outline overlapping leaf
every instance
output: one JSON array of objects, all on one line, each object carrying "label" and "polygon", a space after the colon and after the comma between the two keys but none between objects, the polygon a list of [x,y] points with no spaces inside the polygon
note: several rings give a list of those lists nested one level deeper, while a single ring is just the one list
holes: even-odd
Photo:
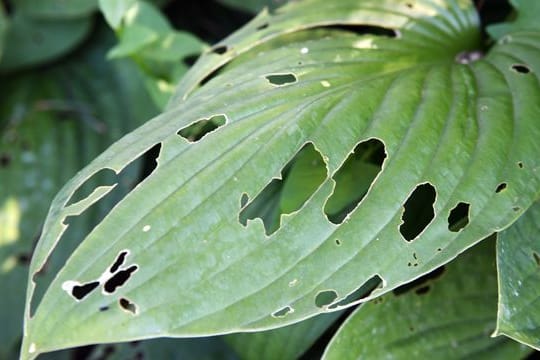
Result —
[{"label": "overlapping leaf", "polygon": [[[499,42],[478,62],[478,17],[469,1],[330,1],[312,0],[288,5],[272,15],[263,14],[203,57],[182,83],[167,112],[120,140],[68,183],[54,200],[31,265],[32,274],[40,269],[66,229],[64,218],[82,213],[111,189],[103,186],[83,201],[67,206],[71,194],[98,170],[108,168],[120,172],[128,163],[156,144],[162,144],[157,169],[111,211],[86,238],[61,270],[33,314],[28,313],[22,353],[29,358],[41,352],[88,343],[117,341],[164,336],[188,336],[259,330],[278,327],[377,296],[434,269],[493,232],[507,227],[534,201],[540,189],[538,172],[540,94],[537,75],[540,70],[540,34],[534,31],[517,32]],[[238,215],[274,177],[279,177],[287,162],[308,143],[312,143],[327,166],[327,177],[297,211],[282,217],[280,228],[268,237],[260,219],[241,225]],[[326,218],[323,207],[340,180],[336,173],[353,150],[370,139],[384,143],[385,159],[381,170],[360,204],[337,225]],[[404,205],[418,190],[428,188],[434,201],[425,212],[435,214],[408,242],[400,232]],[[195,143],[176,134],[197,120],[210,119],[224,115],[228,122]],[[78,301],[73,297],[75,287],[98,283],[97,287]],[[369,296],[361,299],[355,295],[364,283],[379,287]],[[112,281],[120,258],[121,269],[131,275]],[[231,66],[217,70],[241,54],[241,66]],[[507,182],[507,192],[498,191],[501,181]],[[27,306],[32,297],[33,283],[29,283]],[[380,28],[393,29],[396,37],[381,36],[390,32]],[[455,209],[466,210],[455,220]]]},{"label": "overlapping leaf", "polygon": [[398,359],[424,358],[451,359],[522,359],[531,349],[508,339],[490,337],[496,322],[497,282],[496,278],[494,238],[482,243],[439,271],[436,277],[415,286],[406,285],[410,291],[403,293],[386,295],[357,309],[347,320],[334,337],[326,350],[324,359],[381,359],[385,358]]},{"label": "overlapping leaf", "polygon": [[540,314],[537,304],[540,298],[540,289],[538,285],[540,280],[540,205],[537,201],[511,228],[501,233],[497,246],[497,262],[499,274],[499,300],[498,321],[496,334],[508,336],[532,347],[540,350]]}]

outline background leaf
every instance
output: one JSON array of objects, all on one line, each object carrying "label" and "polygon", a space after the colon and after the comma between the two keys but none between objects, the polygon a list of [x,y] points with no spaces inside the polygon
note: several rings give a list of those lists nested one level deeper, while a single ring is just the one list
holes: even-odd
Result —
[{"label": "background leaf", "polygon": [[41,0],[37,1],[33,0],[16,0],[15,3],[17,10],[23,12],[26,16],[34,18],[64,19],[67,18],[82,18],[88,16],[97,9],[97,0],[71,0],[67,1],[63,0]]},{"label": "background leaf", "polygon": [[385,358],[400,359],[423,358],[452,359],[522,359],[531,349],[504,338],[489,338],[496,321],[497,284],[496,277],[494,239],[492,238],[465,253],[445,268],[435,279],[429,278],[405,287],[359,307],[345,322],[327,347],[324,360],[341,359],[380,359]]},{"label": "background leaf", "polygon": [[538,240],[540,232],[540,204],[537,202],[511,227],[500,234],[497,244],[497,261],[499,276],[499,300],[498,319],[496,335],[505,335],[532,347],[540,350],[540,312],[535,305],[540,297],[540,291],[538,285],[540,278],[540,244]]}]

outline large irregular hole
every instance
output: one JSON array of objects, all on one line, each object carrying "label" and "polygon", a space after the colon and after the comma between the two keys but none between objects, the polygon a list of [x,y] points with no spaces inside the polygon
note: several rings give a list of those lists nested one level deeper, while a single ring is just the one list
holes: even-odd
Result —
[{"label": "large irregular hole", "polygon": [[121,251],[118,256],[114,263],[111,266],[109,270],[110,273],[114,273],[124,264],[126,257],[129,253],[126,249],[125,251]]},{"label": "large irregular hole", "polygon": [[120,298],[119,301],[119,305],[121,309],[132,314],[133,315],[137,315],[138,310],[136,304],[130,301],[129,299],[125,298]]},{"label": "large irregular hole", "polygon": [[327,306],[334,302],[338,296],[337,292],[334,290],[326,290],[318,293],[315,298],[315,305],[320,308],[326,307]]},{"label": "large irregular hole", "polygon": [[[327,170],[323,158],[312,143],[307,143],[296,155],[282,170],[281,175],[282,179],[273,179],[247,206],[243,207],[239,214],[239,222],[245,226],[247,225],[247,220],[259,218],[263,221],[267,235],[271,234],[278,230],[280,226],[280,219],[282,214],[290,214],[300,209],[319,187],[326,178]],[[242,203],[247,199],[243,194],[241,201]]]},{"label": "large irregular hole", "polygon": [[440,267],[427,274],[424,275],[413,281],[403,285],[393,290],[394,295],[398,296],[409,292],[413,290],[419,295],[425,294],[431,288],[425,289],[425,287],[429,287],[431,283],[441,278],[441,277],[445,272],[445,266],[440,266]]},{"label": "large irregular hole", "polygon": [[[55,274],[64,266],[67,259],[95,226],[97,226],[116,204],[122,200],[133,188],[152,172],[156,169],[161,144],[157,144],[126,166],[116,178],[117,186],[105,196],[87,208],[79,215],[66,217],[63,222],[68,226],[57,245],[53,250],[44,267],[32,275],[32,279],[37,284],[33,295],[31,299],[31,315],[34,313],[46,290],[50,285]],[[83,184],[94,188],[103,185],[99,179],[94,176],[90,177],[96,181],[92,185],[88,180]],[[113,175],[108,172],[104,172],[109,176]]]},{"label": "large irregular hole", "polygon": [[106,293],[111,294],[119,287],[123,286],[131,276],[135,272],[139,269],[137,265],[133,265],[125,269],[119,271],[115,274],[108,280],[104,283],[103,289]]},{"label": "large irregular hole", "polygon": [[112,186],[118,182],[118,177],[115,171],[108,168],[104,168],[95,173],[82,184],[73,194],[67,202],[66,206],[76,203],[88,197],[96,188],[96,184],[100,184],[100,186]]},{"label": "large irregular hole", "polygon": [[515,64],[510,68],[516,72],[522,74],[527,74],[531,72],[530,68],[526,65],[524,64]]},{"label": "large irregular hole", "polygon": [[294,83],[298,80],[297,79],[295,75],[291,73],[287,73],[289,74],[278,74],[266,75],[265,77],[271,85],[281,86],[289,84]]},{"label": "large irregular hole", "polygon": [[448,229],[452,232],[458,232],[467,226],[469,223],[470,203],[459,202],[450,212],[448,218]]},{"label": "large irregular hole", "polygon": [[199,120],[184,128],[178,131],[178,135],[184,138],[190,142],[195,142],[201,139],[209,133],[214,131],[226,124],[227,120],[226,115],[215,115],[208,119],[203,119]]},{"label": "large irregular hole", "polygon": [[71,295],[77,299],[77,300],[81,300],[89,294],[100,285],[98,281],[94,281],[86,284],[73,286],[72,290],[71,291]]},{"label": "large irregular hole", "polygon": [[434,186],[429,183],[425,183],[417,186],[411,194],[404,204],[404,209],[402,217],[402,223],[398,229],[405,240],[410,241],[414,240],[429,224],[433,219],[435,215],[433,206],[436,199],[436,190]]},{"label": "large irregular hole", "polygon": [[359,301],[368,297],[377,289],[381,289],[384,285],[384,280],[378,275],[374,275],[359,287],[340,301],[329,306],[329,309],[334,309],[340,307],[345,307],[355,302]]},{"label": "large irregular hole", "polygon": [[378,26],[363,25],[347,24],[338,25],[324,26],[321,28],[332,30],[339,30],[359,35],[373,35],[394,38],[398,37],[398,33],[393,29],[386,28]]},{"label": "large irregular hole", "polygon": [[364,197],[369,189],[374,180],[381,170],[383,163],[387,156],[384,145],[379,139],[371,139],[366,141],[359,143],[341,166],[332,177],[336,184],[333,193],[325,204],[324,211],[330,221],[335,224],[341,224],[350,212],[352,212]]}]

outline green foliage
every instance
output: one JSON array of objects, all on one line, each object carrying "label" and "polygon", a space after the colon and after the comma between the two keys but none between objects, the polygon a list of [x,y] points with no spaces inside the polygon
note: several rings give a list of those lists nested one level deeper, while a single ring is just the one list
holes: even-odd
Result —
[{"label": "green foliage", "polygon": [[[223,17],[211,18],[192,19],[171,2],[163,13],[165,1],[125,0],[96,1],[22,0],[0,6],[0,182],[0,287],[6,290],[0,310],[0,359],[17,357],[24,322],[20,359],[65,359],[83,356],[88,359],[161,358],[232,359],[318,358],[331,337],[323,358],[521,358],[539,346],[536,278],[540,251],[534,242],[538,229],[540,105],[540,36],[538,3],[531,0],[514,0],[515,11],[506,22],[483,28],[471,0],[219,1]],[[210,48],[202,42],[225,21],[266,8],[239,30]],[[106,32],[96,12],[100,11],[118,39]],[[498,285],[496,279],[493,234],[497,232]],[[61,349],[96,343],[77,352]],[[152,102],[164,112],[143,124],[157,112]],[[22,308],[26,277],[26,308]],[[188,65],[202,53],[190,71]],[[482,38],[486,29],[493,40]]]},{"label": "green foliage", "polygon": [[540,204],[537,202],[517,221],[515,225],[501,233],[497,248],[497,261],[499,276],[499,299],[498,320],[496,334],[506,335],[536,349],[540,349],[540,339],[539,335],[540,321],[540,313],[536,310],[535,306],[540,296],[540,291],[538,285],[540,278],[540,244],[538,240],[540,229]]},{"label": "green foliage", "polygon": [[497,286],[495,267],[495,242],[493,238],[485,241],[455,261],[440,270],[435,278],[428,278],[414,286],[406,285],[395,294],[391,293],[360,307],[348,318],[327,348],[324,359],[378,359],[382,358],[403,359],[419,358],[456,359],[522,359],[531,349],[505,338],[489,338],[496,322]]}]

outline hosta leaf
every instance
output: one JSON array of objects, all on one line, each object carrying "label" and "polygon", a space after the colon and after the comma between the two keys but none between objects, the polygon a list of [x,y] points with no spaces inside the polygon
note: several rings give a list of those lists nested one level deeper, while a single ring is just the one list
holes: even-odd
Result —
[{"label": "hosta leaf", "polygon": [[15,2],[17,9],[31,17],[38,18],[48,18],[52,19],[67,18],[80,18],[89,15],[97,9],[97,0],[71,0],[67,1],[63,0],[41,0],[37,1],[33,0],[16,0]]},{"label": "hosta leaf", "polygon": [[21,12],[17,12],[10,18],[9,27],[6,29],[3,55],[0,61],[0,72],[12,71],[40,64],[54,59],[67,53],[83,40],[90,30],[91,18],[60,20],[37,19],[31,18]]},{"label": "hosta leaf", "polygon": [[540,236],[540,203],[537,202],[510,228],[501,233],[497,245],[497,261],[499,276],[499,298],[498,321],[496,335],[505,335],[540,350],[540,312],[536,305],[540,298],[540,289],[538,285],[540,280],[540,244],[538,240]]},{"label": "hosta leaf", "polygon": [[[537,74],[540,70],[540,32],[513,33],[511,38],[497,44],[480,61],[474,50],[479,39],[478,19],[470,1],[340,1],[312,0],[289,4],[271,15],[263,14],[208,52],[184,78],[167,111],[117,142],[69,182],[55,198],[31,264],[31,275],[40,269],[66,229],[64,218],[81,214],[111,189],[103,186],[78,203],[68,204],[73,192],[95,173],[105,168],[120,172],[129,162],[161,143],[157,169],[122,200],[76,249],[50,286],[33,314],[28,312],[23,346],[24,356],[75,345],[165,336],[185,337],[270,329],[376,297],[442,265],[487,236],[510,225],[539,196],[540,182],[538,172],[540,97]],[[327,177],[299,209],[282,217],[279,229],[267,236],[259,216],[242,226],[239,215],[274,178],[279,178],[299,150],[311,143],[327,167]],[[340,186],[341,165],[372,142],[383,148],[381,169],[363,198],[338,219],[326,218],[325,203]],[[197,140],[180,136],[192,123],[209,122],[225,117],[226,123]],[[258,43],[282,42],[282,46],[257,49]],[[32,298],[34,283],[29,281],[27,306]],[[242,66],[234,66],[234,57],[243,54]],[[502,180],[508,184],[505,192],[497,191]],[[339,25],[325,31],[310,28]],[[304,30],[304,37],[289,33]],[[368,287],[373,293],[359,297]]]},{"label": "hosta leaf", "polygon": [[[2,294],[0,301],[0,359],[12,359],[5,351],[15,351],[22,334],[23,304],[25,281],[28,275],[28,263],[34,243],[37,239],[49,204],[54,195],[69,178],[121,135],[135,128],[152,113],[151,103],[141,88],[141,81],[132,65],[126,62],[105,62],[104,54],[112,42],[112,34],[100,31],[93,39],[91,46],[71,57],[60,65],[36,72],[1,78],[3,96],[0,102],[0,287]],[[110,204],[104,203],[83,223],[73,224],[70,237],[64,239],[74,248],[80,241],[80,236],[93,226],[99,217],[110,209]],[[49,260],[47,268],[39,277],[53,279],[55,264],[61,266],[65,258]],[[115,105],[124,101],[137,107],[119,107]],[[95,180],[94,187],[107,179],[106,175]],[[125,193],[130,187],[128,182],[120,186]],[[138,176],[138,169],[134,167],[132,175]],[[107,94],[110,88],[115,88],[114,94]]]},{"label": "hosta leaf", "polygon": [[0,4],[0,60],[1,62],[3,51],[3,50],[5,39],[4,40],[6,30],[8,25],[7,18],[5,14],[5,11],[2,4]]},{"label": "hosta leaf", "polygon": [[345,322],[329,344],[325,352],[324,360],[341,359],[426,359],[430,358],[443,359],[522,359],[531,349],[509,339],[489,337],[496,323],[497,282],[496,277],[494,239],[484,242],[460,257],[440,271],[437,278],[427,280],[403,293],[386,295],[357,309]]},{"label": "hosta leaf", "polygon": [[239,355],[242,360],[271,360],[275,359],[286,360],[292,360],[297,359],[308,350],[323,333],[334,323],[341,313],[335,311],[334,313],[324,314],[318,316],[298,323],[281,328],[262,332],[252,333],[241,333],[224,336],[226,341]]}]

